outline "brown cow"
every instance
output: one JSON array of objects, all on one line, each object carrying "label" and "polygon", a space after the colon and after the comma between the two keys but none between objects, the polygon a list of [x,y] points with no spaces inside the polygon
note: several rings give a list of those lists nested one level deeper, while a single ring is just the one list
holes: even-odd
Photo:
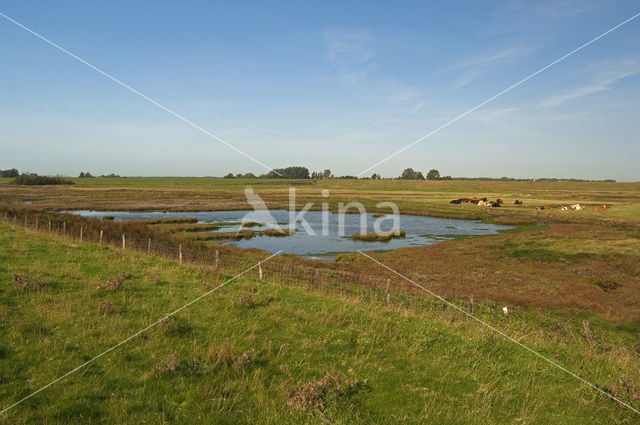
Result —
[{"label": "brown cow", "polygon": [[515,200],[515,205],[522,205],[523,203],[523,201],[517,200]]},{"label": "brown cow", "polygon": [[503,204],[503,200],[500,198],[498,198],[495,203],[499,204]]},{"label": "brown cow", "polygon": [[607,204],[603,204],[605,205],[595,207],[594,210],[595,211],[606,211],[611,208],[611,206]]}]

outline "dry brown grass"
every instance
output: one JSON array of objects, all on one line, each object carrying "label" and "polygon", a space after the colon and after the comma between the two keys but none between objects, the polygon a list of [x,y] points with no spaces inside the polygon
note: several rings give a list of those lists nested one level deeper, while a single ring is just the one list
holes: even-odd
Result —
[{"label": "dry brown grass", "polygon": [[[405,248],[381,254],[372,254],[385,264],[420,283],[428,285],[429,289],[443,296],[467,299],[472,295],[477,299],[531,307],[595,312],[610,319],[639,322],[640,315],[640,240],[632,236],[634,230],[588,226],[555,224],[546,230],[510,234],[448,242],[422,247]],[[371,268],[370,260],[356,254],[346,254],[342,261],[353,261],[358,267]]]}]

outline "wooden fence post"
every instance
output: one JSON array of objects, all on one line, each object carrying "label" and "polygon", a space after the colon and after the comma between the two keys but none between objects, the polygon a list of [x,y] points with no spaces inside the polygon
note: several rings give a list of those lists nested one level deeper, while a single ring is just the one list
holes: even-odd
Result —
[{"label": "wooden fence post", "polygon": [[49,221],[48,224],[48,232],[51,233],[51,221]]},{"label": "wooden fence post", "polygon": [[38,230],[38,225],[39,221],[38,217],[36,217],[35,226],[35,230]]},{"label": "wooden fence post", "polygon": [[474,299],[473,294],[470,298],[469,307],[469,312],[472,316],[474,313]]},{"label": "wooden fence post", "polygon": [[63,236],[66,236],[66,222],[63,222]]},{"label": "wooden fence post", "polygon": [[258,268],[259,280],[262,281],[263,277],[263,271],[261,265],[262,264],[258,264]]},{"label": "wooden fence post", "polygon": [[217,249],[215,252],[215,262],[214,266],[216,270],[219,268],[219,253]]},{"label": "wooden fence post", "polygon": [[150,255],[151,249],[151,238],[148,238],[147,254]]},{"label": "wooden fence post", "polygon": [[100,246],[102,244],[103,234],[103,230],[100,230],[99,241]]},{"label": "wooden fence post", "polygon": [[178,249],[179,257],[179,263],[182,264],[182,246],[183,245],[179,244],[179,251]]},{"label": "wooden fence post", "polygon": [[122,234],[122,258],[124,261],[125,254],[126,242],[125,238],[125,234]]},{"label": "wooden fence post", "polygon": [[319,288],[319,271],[316,267],[314,277],[314,288],[317,289]]},{"label": "wooden fence post", "polygon": [[25,214],[24,221],[24,227],[26,230],[27,226],[27,217]]},{"label": "wooden fence post", "polygon": [[589,322],[587,320],[583,320],[583,326],[585,334],[591,347],[593,347],[593,336],[591,331]]},{"label": "wooden fence post", "polygon": [[80,231],[80,242],[82,242],[83,238],[83,227],[81,224]]}]

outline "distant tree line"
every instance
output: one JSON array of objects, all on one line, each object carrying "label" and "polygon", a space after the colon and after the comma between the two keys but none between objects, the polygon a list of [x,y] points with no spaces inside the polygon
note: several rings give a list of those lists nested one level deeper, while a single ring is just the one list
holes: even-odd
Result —
[{"label": "distant tree line", "polygon": [[23,173],[13,179],[11,183],[17,185],[71,185],[75,183],[68,179],[61,176],[41,176],[37,174],[33,173]]},{"label": "distant tree line", "polygon": [[[421,171],[416,171],[412,168],[406,168],[398,178],[402,180],[425,180],[424,176]],[[450,176],[446,176],[442,177],[437,169],[432,169],[427,172],[426,180],[450,180],[453,178]],[[381,178],[375,174],[371,177],[376,176],[377,178]]]},{"label": "distant tree line", "polygon": [[14,169],[0,170],[0,177],[5,178],[13,178],[19,176],[19,173],[17,169],[13,168]]},{"label": "distant tree line", "polygon": [[[310,173],[308,168],[300,166],[294,166],[285,168],[278,168],[256,177],[253,173],[237,174],[229,173],[223,177],[228,179],[237,178],[254,179],[254,178],[277,179],[359,179],[359,177],[350,175],[338,176],[334,176],[330,169],[326,169],[322,171],[315,171]],[[398,179],[407,180],[425,180],[423,173],[410,168],[406,168]],[[435,169],[427,171],[426,180],[451,180],[452,176],[441,176],[439,171]],[[374,173],[369,179],[373,180],[378,180],[383,179],[379,173]],[[362,179],[368,179],[365,177]]]},{"label": "distant tree line", "polygon": [[[277,179],[299,179],[322,178],[316,176],[319,174],[314,172],[312,176],[308,168],[300,166],[293,166],[285,168],[277,168],[270,171],[257,177],[253,173],[237,174],[229,173],[223,177],[226,178],[254,178]],[[327,174],[331,176],[330,170],[325,170],[322,174]]]},{"label": "distant tree line", "polygon": [[[94,176],[89,172],[80,172],[78,178],[96,178],[96,176]],[[121,178],[121,176],[114,173],[111,173],[107,175],[100,175],[99,178]]]}]

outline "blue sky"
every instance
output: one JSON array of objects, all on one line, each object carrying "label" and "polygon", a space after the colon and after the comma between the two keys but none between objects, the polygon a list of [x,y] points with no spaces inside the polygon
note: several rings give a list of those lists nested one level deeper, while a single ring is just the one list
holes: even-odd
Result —
[{"label": "blue sky", "polygon": [[[638,3],[626,1],[511,1],[501,2],[230,2],[0,2],[0,11],[46,37],[272,167],[303,165],[315,171],[330,167],[335,174],[356,174],[528,75],[640,11]],[[640,17],[454,124],[368,172],[397,177],[406,166],[425,171],[433,167],[453,176],[567,177],[640,181],[640,22]],[[229,172],[266,172],[262,167],[123,88],[8,21],[0,17],[0,167],[76,176],[81,171],[130,175],[223,175]]]}]

